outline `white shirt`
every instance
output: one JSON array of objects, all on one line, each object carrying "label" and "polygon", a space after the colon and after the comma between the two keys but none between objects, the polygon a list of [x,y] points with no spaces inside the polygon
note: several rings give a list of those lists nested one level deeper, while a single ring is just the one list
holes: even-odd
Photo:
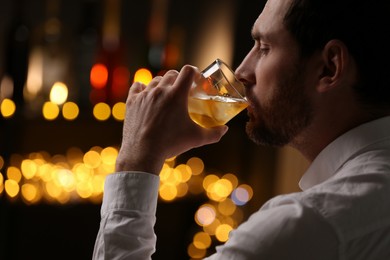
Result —
[{"label": "white shirt", "polygon": [[[299,260],[390,260],[390,117],[385,117],[362,125],[337,138],[320,153],[303,176],[300,182],[301,192],[278,196],[270,200],[235,230],[231,232],[229,240],[223,246],[218,246],[214,255],[210,256],[207,260],[252,259],[276,260],[280,259]],[[153,229],[158,195],[159,177],[149,173],[117,173],[107,177],[103,202],[101,210],[102,219],[94,250],[94,259],[150,259],[155,249],[156,238]]]}]

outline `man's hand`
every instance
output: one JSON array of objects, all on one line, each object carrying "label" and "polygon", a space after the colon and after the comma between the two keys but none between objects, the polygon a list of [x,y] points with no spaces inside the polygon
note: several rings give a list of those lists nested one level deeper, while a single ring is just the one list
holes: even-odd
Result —
[{"label": "man's hand", "polygon": [[126,114],[124,122],[122,143],[117,160],[116,167],[116,171],[141,171],[158,174],[163,164],[166,159],[180,154],[193,148],[212,143],[218,142],[228,129],[227,126],[222,126],[208,129],[200,127],[189,118],[187,105],[189,90],[191,86],[201,75],[198,69],[191,66],[187,65],[179,72],[173,70],[169,71],[162,77],[155,77],[146,87],[143,83],[136,82],[131,86],[126,103]]}]

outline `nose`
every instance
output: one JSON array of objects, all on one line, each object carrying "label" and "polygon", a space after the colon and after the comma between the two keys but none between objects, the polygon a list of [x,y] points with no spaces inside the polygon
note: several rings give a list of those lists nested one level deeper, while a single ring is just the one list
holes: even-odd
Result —
[{"label": "nose", "polygon": [[254,70],[254,64],[251,64],[249,54],[248,54],[237,68],[235,71],[235,74],[238,80],[240,80],[246,87],[255,83]]}]

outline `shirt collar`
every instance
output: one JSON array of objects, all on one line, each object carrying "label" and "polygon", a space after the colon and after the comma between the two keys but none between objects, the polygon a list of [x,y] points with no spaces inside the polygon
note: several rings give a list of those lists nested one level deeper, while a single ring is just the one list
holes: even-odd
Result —
[{"label": "shirt collar", "polygon": [[337,171],[347,160],[367,146],[385,138],[390,138],[390,115],[361,125],[347,132],[336,139],[323,149],[315,159],[300,180],[299,185],[302,190],[305,190],[314,186],[328,179],[332,176],[336,174]]}]

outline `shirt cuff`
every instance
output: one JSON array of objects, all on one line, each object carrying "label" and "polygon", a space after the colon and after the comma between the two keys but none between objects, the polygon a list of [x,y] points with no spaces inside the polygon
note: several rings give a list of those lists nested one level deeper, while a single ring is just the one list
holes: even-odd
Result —
[{"label": "shirt cuff", "polygon": [[108,212],[115,210],[138,210],[147,214],[151,214],[155,215],[156,211],[158,195],[159,183],[160,179],[159,176],[143,172],[118,172],[107,176],[105,182],[103,201],[101,209],[101,214],[102,216]]}]

